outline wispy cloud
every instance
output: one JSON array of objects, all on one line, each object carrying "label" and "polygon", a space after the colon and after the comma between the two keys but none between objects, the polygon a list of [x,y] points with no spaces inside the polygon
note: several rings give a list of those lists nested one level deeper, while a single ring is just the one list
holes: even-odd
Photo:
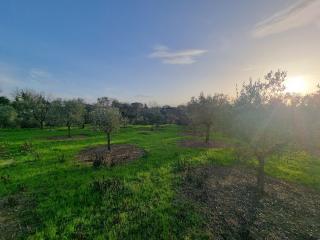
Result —
[{"label": "wispy cloud", "polygon": [[28,69],[22,68],[18,66],[6,64],[7,63],[0,62],[0,86],[1,94],[5,95],[10,96],[13,91],[17,88],[31,88],[40,91],[49,90],[52,86],[53,77],[52,74],[45,70],[40,68],[34,68]]},{"label": "wispy cloud", "polygon": [[162,46],[155,46],[153,52],[148,57],[153,58],[160,59],[162,63],[167,64],[191,64],[196,62],[196,57],[198,57],[202,55],[207,52],[206,50],[198,49],[186,49],[177,51],[173,50],[170,50],[168,47],[160,45]]},{"label": "wispy cloud", "polygon": [[134,96],[134,98],[141,99],[149,99],[153,97],[151,96],[142,94],[138,94]]},{"label": "wispy cloud", "polygon": [[11,92],[18,86],[22,84],[22,83],[19,79],[14,72],[16,69],[8,65],[1,62],[0,63],[0,93],[1,95],[10,96]]},{"label": "wispy cloud", "polygon": [[42,69],[36,68],[32,68],[29,72],[29,76],[33,79],[37,79],[35,80],[42,79],[47,79],[51,77],[51,74],[48,72]]},{"label": "wispy cloud", "polygon": [[288,30],[305,26],[313,24],[317,24],[320,20],[320,0],[299,0],[296,4],[292,5],[286,9],[278,12],[269,18],[257,24],[254,29],[252,33],[253,37],[257,38],[261,38],[270,35],[283,32]]}]

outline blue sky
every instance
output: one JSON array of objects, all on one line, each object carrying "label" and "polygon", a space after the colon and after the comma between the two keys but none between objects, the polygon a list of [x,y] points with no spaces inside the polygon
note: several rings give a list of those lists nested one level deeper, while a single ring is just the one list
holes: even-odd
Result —
[{"label": "blue sky", "polygon": [[115,97],[123,101],[156,102],[160,104],[177,104],[187,102],[191,96],[197,95],[202,91],[209,94],[224,92],[232,95],[235,91],[235,85],[251,77],[255,78],[262,77],[268,70],[280,68],[288,71],[291,77],[302,76],[312,87],[320,78],[320,7],[319,0],[262,0],[258,1],[246,0],[237,1],[199,0],[187,0],[85,1],[58,0],[54,1],[38,0],[19,1],[11,0],[2,0],[0,11],[0,87],[2,94],[9,95],[16,88],[31,88],[56,96],[69,98],[82,97],[91,102],[99,96]]}]

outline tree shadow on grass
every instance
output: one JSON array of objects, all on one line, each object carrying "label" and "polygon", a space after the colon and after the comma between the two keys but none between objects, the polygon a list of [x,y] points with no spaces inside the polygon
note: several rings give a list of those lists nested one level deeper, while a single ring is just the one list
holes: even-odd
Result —
[{"label": "tree shadow on grass", "polygon": [[204,217],[206,223],[204,228],[211,233],[213,239],[318,239],[320,235],[320,193],[307,188],[268,177],[266,183],[266,194],[260,197],[256,192],[255,172],[237,167],[201,166],[203,167],[195,167],[183,173],[183,182],[181,188],[181,196],[193,202],[197,206],[197,212]]}]

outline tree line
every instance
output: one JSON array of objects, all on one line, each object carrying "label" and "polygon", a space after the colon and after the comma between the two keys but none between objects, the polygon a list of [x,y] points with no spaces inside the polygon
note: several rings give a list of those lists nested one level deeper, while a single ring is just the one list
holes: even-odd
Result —
[{"label": "tree line", "polygon": [[0,96],[0,128],[12,128],[16,127],[25,128],[44,128],[44,126],[50,127],[65,126],[69,129],[74,126],[79,126],[84,127],[85,124],[89,124],[95,121],[92,115],[97,106],[114,109],[120,113],[121,117],[121,121],[124,126],[128,124],[146,124],[157,125],[169,123],[173,124],[183,124],[186,119],[185,112],[182,107],[161,106],[149,106],[140,102],[128,103],[122,103],[117,100],[106,97],[102,97],[97,99],[96,103],[86,103],[82,98],[68,99],[68,100],[59,98],[55,99],[51,99],[44,94],[28,89],[18,89],[13,94],[13,101],[4,96]]}]

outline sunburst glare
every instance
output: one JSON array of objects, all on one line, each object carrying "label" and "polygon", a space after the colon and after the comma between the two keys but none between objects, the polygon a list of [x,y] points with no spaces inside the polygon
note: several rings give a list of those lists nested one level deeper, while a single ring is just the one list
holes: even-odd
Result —
[{"label": "sunburst glare", "polygon": [[285,81],[286,92],[293,93],[306,93],[307,89],[307,84],[305,78],[302,76],[296,76],[294,77],[288,78],[286,82]]}]

